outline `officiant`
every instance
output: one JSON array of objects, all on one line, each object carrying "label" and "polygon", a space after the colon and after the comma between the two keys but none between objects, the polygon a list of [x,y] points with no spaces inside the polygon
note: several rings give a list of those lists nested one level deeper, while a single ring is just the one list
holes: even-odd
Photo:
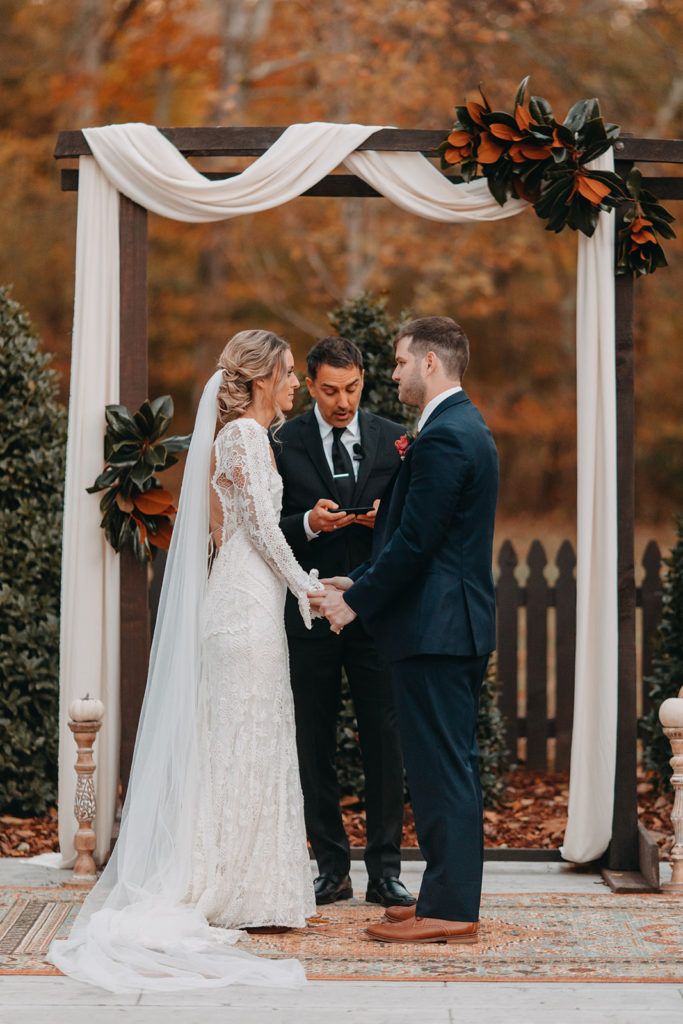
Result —
[{"label": "officiant", "polygon": [[[341,703],[342,669],[346,673],[356,715],[365,782],[367,837],[365,861],[369,879],[366,900],[384,905],[412,905],[415,901],[400,881],[400,850],[403,816],[403,764],[389,674],[359,620],[337,636],[324,619],[315,620],[311,631],[306,630],[293,595],[289,592],[285,612],[295,710],[298,751],[307,832],[320,872],[314,883],[317,904],[327,904],[352,897],[349,841],[343,825],[336,767],[337,721]],[[370,557],[375,516],[381,495],[400,463],[395,441],[405,432],[402,426],[360,408],[364,379],[362,352],[352,341],[339,337],[324,337],[308,352],[306,385],[315,403],[312,410],[285,423],[272,443],[284,487],[281,527],[303,569],[318,568],[321,578],[346,575]]]}]

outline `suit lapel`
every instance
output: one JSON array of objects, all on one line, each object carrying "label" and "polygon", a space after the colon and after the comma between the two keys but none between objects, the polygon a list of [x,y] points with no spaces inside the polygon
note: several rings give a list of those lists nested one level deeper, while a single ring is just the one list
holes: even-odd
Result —
[{"label": "suit lapel", "polygon": [[308,420],[304,425],[304,442],[309,456],[329,492],[333,497],[335,501],[340,502],[340,496],[331,473],[325,454],[319,427],[315,413],[312,409],[308,416]]},{"label": "suit lapel", "polygon": [[358,464],[358,473],[353,500],[354,505],[358,504],[361,495],[375,463],[377,456],[380,430],[375,418],[360,410],[359,412],[360,440],[363,457]]}]

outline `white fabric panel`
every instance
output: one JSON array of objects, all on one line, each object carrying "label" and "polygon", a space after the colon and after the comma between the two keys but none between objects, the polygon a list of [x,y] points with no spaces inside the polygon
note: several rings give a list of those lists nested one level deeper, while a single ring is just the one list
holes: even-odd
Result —
[{"label": "white fabric panel", "polygon": [[345,160],[345,166],[404,210],[422,218],[443,222],[456,223],[499,220],[515,215],[529,208],[527,202],[510,198],[502,208],[492,196],[484,178],[455,186],[446,180],[443,174],[420,153],[359,152],[350,154]]},{"label": "white fabric panel", "polygon": [[[615,779],[618,696],[617,498],[614,243],[614,214],[602,214],[593,238],[578,234],[577,303],[577,619],[574,718],[572,742],[568,824],[561,853],[567,860],[583,863],[597,859],[606,849],[611,839]],[[611,150],[588,166],[599,171],[615,169]]]},{"label": "white fabric panel", "polygon": [[[234,179],[207,182],[154,127],[142,124],[115,125],[84,130],[95,159],[81,158],[76,296],[65,510],[61,676],[60,793],[60,843],[66,857],[72,856],[73,740],[65,724],[68,701],[88,690],[104,701],[108,712],[96,746],[98,806],[98,853],[108,848],[116,784],[119,725],[118,690],[118,562],[100,530],[98,499],[83,492],[102,468],[103,406],[118,400],[118,190],[158,215],[189,222],[217,221],[272,208],[295,197],[343,163],[402,209],[424,218],[450,223],[493,220],[518,214],[528,205],[515,199],[500,208],[482,180],[453,187],[421,154],[353,152],[378,127],[316,123],[290,126],[266,153]],[[583,861],[599,855],[609,842],[616,739],[616,463],[614,365],[613,217],[603,216],[592,240],[580,235],[577,303],[579,474],[577,653],[577,684],[569,826],[564,852],[568,859]],[[597,166],[614,165],[608,153]]]},{"label": "white fabric panel", "polygon": [[235,178],[210,182],[189,163],[182,155],[156,128],[143,124],[114,125],[83,130],[95,157],[110,181],[117,189],[150,211],[175,220],[193,222],[219,221],[276,207],[298,196],[339,165],[349,153],[377,130],[376,126],[311,123],[290,126],[264,154]]},{"label": "white fabric panel", "polygon": [[60,649],[59,838],[64,867],[75,861],[73,841],[77,826],[74,816],[76,744],[67,723],[70,702],[88,693],[102,700],[107,711],[95,745],[97,817],[96,821],[97,855],[100,859],[108,852],[114,816],[119,754],[119,561],[100,527],[99,496],[85,493],[103,468],[104,406],[119,401],[119,197],[92,157],[80,159],[75,293],[66,467],[62,562]]}]

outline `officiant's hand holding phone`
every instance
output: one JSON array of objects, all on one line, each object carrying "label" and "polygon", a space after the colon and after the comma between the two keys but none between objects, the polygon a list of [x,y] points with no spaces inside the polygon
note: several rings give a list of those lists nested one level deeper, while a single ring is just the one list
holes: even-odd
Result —
[{"label": "officiant's hand holding phone", "polygon": [[309,528],[316,533],[329,532],[343,528],[356,520],[356,516],[339,509],[339,505],[331,499],[320,498],[309,514]]}]

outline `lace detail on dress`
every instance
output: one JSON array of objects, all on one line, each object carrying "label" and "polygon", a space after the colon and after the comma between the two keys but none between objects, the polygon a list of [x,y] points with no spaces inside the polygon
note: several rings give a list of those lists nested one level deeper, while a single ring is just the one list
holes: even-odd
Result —
[{"label": "lace detail on dress", "polygon": [[[322,588],[315,573],[310,574],[304,571],[296,560],[279,526],[282,495],[282,481],[272,464],[267,431],[252,418],[241,418],[227,424],[219,433],[215,442],[216,463],[211,483],[220,500],[223,512],[222,545],[226,543],[240,527],[245,529],[253,545],[267,563],[286,583],[298,600],[302,616],[307,627],[311,628],[311,613],[307,593]],[[273,500],[273,478],[277,480],[278,498]]]},{"label": "lace detail on dress", "polygon": [[214,446],[216,461],[211,483],[222,508],[221,545],[212,565],[202,617],[202,670],[198,698],[200,777],[191,887],[187,897],[213,924],[228,928],[265,925],[305,926],[306,918],[316,912],[305,828],[296,746],[294,711],[284,619],[286,584],[298,596],[303,617],[311,623],[307,591],[321,585],[299,566],[279,527],[283,482],[271,463],[267,432],[254,420],[240,419],[227,424],[218,434]]}]

